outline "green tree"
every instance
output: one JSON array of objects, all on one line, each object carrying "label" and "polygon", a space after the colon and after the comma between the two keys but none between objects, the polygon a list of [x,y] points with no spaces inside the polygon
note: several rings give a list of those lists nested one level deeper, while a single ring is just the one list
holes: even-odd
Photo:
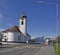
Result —
[{"label": "green tree", "polygon": [[3,35],[0,31],[0,41],[2,41]]},{"label": "green tree", "polygon": [[56,39],[56,43],[58,39],[58,43],[60,43],[60,35],[54,39]]},{"label": "green tree", "polygon": [[58,43],[60,43],[60,34],[58,37]]}]

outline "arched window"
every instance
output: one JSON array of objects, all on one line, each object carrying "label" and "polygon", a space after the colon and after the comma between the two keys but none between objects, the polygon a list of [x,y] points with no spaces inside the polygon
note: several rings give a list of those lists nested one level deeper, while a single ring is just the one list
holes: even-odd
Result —
[{"label": "arched window", "polygon": [[21,22],[22,26],[24,23],[22,20]]}]

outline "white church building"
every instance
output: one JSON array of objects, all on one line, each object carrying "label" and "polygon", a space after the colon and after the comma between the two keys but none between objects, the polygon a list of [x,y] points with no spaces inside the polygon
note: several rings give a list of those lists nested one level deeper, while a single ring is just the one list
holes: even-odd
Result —
[{"label": "white church building", "polygon": [[2,41],[5,42],[29,42],[27,41],[31,40],[31,36],[27,33],[27,16],[23,15],[22,15],[19,20],[19,26],[14,26],[6,30],[2,31],[3,37]]}]

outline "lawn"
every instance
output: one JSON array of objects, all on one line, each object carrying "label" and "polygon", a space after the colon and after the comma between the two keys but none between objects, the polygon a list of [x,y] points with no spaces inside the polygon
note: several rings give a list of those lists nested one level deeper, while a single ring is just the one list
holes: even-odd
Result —
[{"label": "lawn", "polygon": [[55,55],[60,55],[60,42],[58,45],[58,51],[56,51],[56,44],[54,47]]}]

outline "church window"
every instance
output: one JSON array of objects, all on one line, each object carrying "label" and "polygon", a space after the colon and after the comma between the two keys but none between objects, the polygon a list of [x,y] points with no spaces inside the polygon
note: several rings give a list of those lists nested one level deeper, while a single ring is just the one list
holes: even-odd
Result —
[{"label": "church window", "polygon": [[22,20],[21,24],[23,25],[24,23]]},{"label": "church window", "polygon": [[4,37],[6,37],[5,35]]}]

